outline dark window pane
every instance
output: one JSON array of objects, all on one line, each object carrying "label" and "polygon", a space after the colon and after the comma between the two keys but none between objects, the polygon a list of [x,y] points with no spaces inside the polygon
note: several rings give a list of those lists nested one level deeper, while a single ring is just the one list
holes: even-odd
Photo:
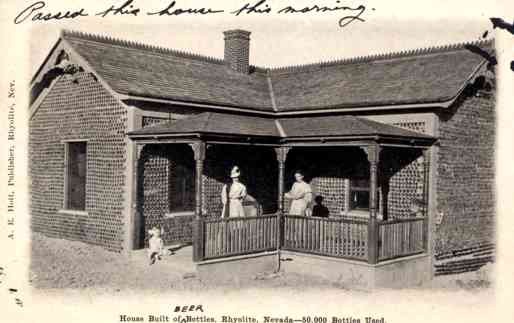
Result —
[{"label": "dark window pane", "polygon": [[175,165],[174,172],[171,172],[172,178],[171,177],[170,198],[170,212],[187,211],[193,211],[195,204],[195,177],[193,164],[189,165],[185,162],[180,162]]},{"label": "dark window pane", "polygon": [[75,210],[85,210],[86,190],[87,162],[87,147],[85,142],[68,143],[68,149],[67,194],[67,208]]},{"label": "dark window pane", "polygon": [[355,178],[351,179],[350,184],[350,209],[369,210],[370,186],[369,176],[365,178]]},{"label": "dark window pane", "polygon": [[352,191],[351,200],[351,209],[369,209],[369,191]]}]

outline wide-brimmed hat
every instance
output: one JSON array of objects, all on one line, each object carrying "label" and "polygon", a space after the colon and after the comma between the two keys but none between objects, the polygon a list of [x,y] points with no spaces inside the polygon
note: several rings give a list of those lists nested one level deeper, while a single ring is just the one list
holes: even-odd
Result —
[{"label": "wide-brimmed hat", "polygon": [[230,176],[232,178],[236,178],[240,176],[240,171],[238,166],[234,166],[231,171]]}]

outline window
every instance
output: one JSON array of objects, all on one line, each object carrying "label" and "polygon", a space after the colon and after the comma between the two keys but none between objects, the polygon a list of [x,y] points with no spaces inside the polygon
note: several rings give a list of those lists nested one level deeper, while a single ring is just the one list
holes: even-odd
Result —
[{"label": "window", "polygon": [[86,198],[86,188],[87,166],[87,146],[86,142],[70,142],[66,144],[67,146],[67,154],[66,177],[65,175],[66,185],[65,208],[72,210],[85,210]]},{"label": "window", "polygon": [[[370,183],[369,178],[355,178],[350,180],[350,210],[369,210],[370,187]],[[378,186],[377,189],[377,198],[378,196]],[[378,206],[378,199],[377,204]]]},{"label": "window", "polygon": [[190,165],[183,161],[172,166],[174,170],[170,172],[172,177],[170,183],[170,201],[169,212],[177,212],[194,211],[195,203],[195,178],[194,165]]}]

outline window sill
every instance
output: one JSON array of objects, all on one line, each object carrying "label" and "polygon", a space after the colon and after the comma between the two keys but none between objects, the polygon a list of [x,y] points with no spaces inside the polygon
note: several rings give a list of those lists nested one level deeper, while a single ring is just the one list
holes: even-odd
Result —
[{"label": "window sill", "polygon": [[181,211],[179,212],[175,212],[165,213],[164,216],[166,218],[171,218],[187,216],[191,216],[195,215],[195,212],[193,211]]},{"label": "window sill", "polygon": [[88,216],[88,212],[86,211],[79,210],[67,209],[61,209],[56,213],[62,214],[73,215]]}]

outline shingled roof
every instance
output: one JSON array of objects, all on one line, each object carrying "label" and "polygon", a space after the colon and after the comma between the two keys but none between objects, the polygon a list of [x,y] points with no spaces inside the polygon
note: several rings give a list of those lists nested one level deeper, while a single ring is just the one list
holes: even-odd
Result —
[{"label": "shingled roof", "polygon": [[234,72],[220,59],[103,37],[66,31],[61,35],[90,65],[116,92],[126,95],[147,98],[155,98],[173,101],[232,107],[263,112],[286,112],[334,108],[349,109],[357,107],[411,104],[435,104],[455,98],[478,70],[487,61],[468,46],[481,48],[488,52],[492,52],[492,40],[398,53],[348,59],[330,62],[272,69],[251,67],[249,74]]},{"label": "shingled roof", "polygon": [[103,79],[118,93],[129,95],[199,103],[223,105],[268,111],[272,111],[270,95],[265,71],[255,71],[249,74],[238,73],[231,70],[219,59],[125,41],[73,32],[63,32],[63,38],[70,43],[78,54],[82,56]]},{"label": "shingled roof", "polygon": [[173,134],[226,134],[242,136],[253,136],[276,137],[280,137],[280,133],[274,120],[275,119],[252,116],[235,115],[231,114],[209,112],[205,112],[177,121],[173,121],[162,123],[152,126],[133,131],[129,135],[150,135]]},{"label": "shingled roof", "polygon": [[188,134],[219,135],[233,135],[247,137],[273,137],[277,139],[316,137],[327,138],[336,136],[340,138],[345,137],[349,139],[368,137],[374,137],[430,140],[436,138],[364,118],[347,115],[342,116],[290,118],[279,119],[210,112],[205,112],[179,121],[172,121],[136,130],[128,134],[133,137],[140,137],[166,135]]},{"label": "shingled roof", "polygon": [[[467,50],[468,46],[462,44],[453,46],[371,57],[359,58],[324,64],[315,64],[294,68],[284,68],[271,71],[271,76],[276,104],[280,111],[331,108],[346,108],[368,106],[425,103],[441,102],[454,99],[485,60],[482,56]],[[478,44],[490,49],[490,43],[484,42]]]},{"label": "shingled roof", "polygon": [[416,132],[407,130],[394,126],[360,117],[349,115],[340,115],[338,116],[304,117],[300,118],[289,118],[277,120],[283,129],[284,137],[300,137],[315,136],[328,137],[332,136],[347,137],[370,136],[380,136],[400,138],[409,138],[428,139],[433,137]]}]

